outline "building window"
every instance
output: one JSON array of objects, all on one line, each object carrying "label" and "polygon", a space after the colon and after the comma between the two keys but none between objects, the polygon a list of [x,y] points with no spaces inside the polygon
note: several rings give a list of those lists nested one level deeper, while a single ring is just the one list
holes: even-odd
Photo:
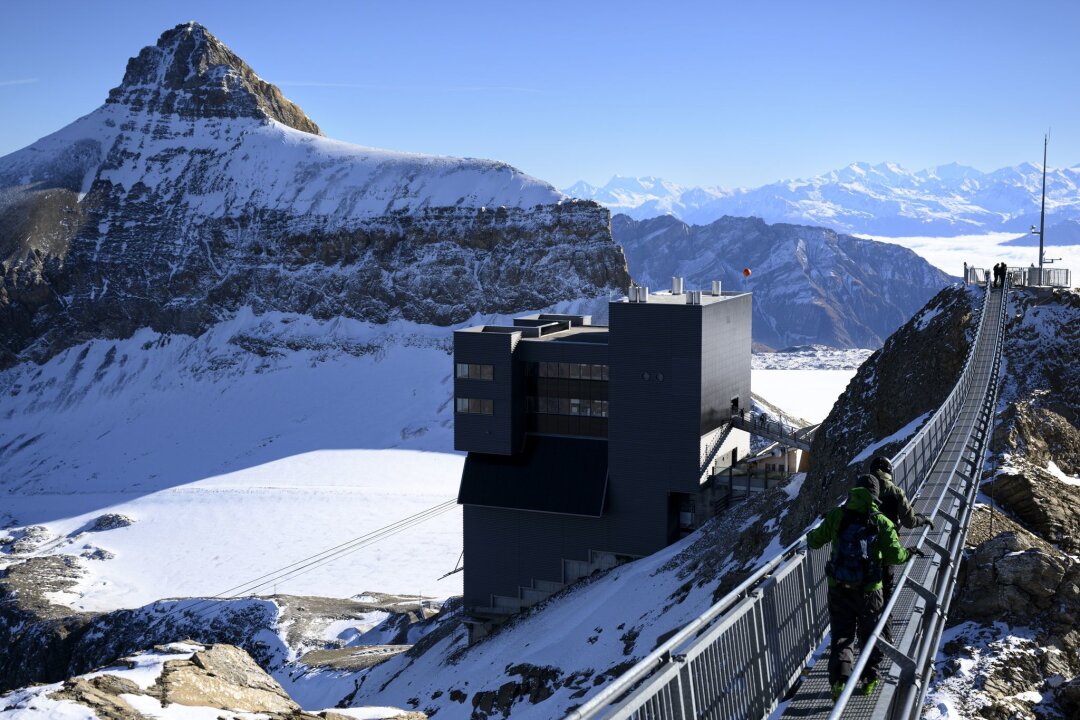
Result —
[{"label": "building window", "polygon": [[472,414],[493,415],[493,400],[489,399],[465,398],[456,398],[456,409],[457,413]]},{"label": "building window", "polygon": [[461,379],[483,380],[488,381],[493,380],[493,365],[487,364],[461,363],[456,363],[456,378]]},{"label": "building window", "polygon": [[564,398],[541,396],[527,396],[526,401],[526,413],[579,416],[592,417],[608,417],[608,400],[593,400],[577,398]]},{"label": "building window", "polygon": [[543,378],[559,378],[581,380],[608,381],[608,366],[597,364],[546,362],[531,363],[528,371],[530,375]]}]

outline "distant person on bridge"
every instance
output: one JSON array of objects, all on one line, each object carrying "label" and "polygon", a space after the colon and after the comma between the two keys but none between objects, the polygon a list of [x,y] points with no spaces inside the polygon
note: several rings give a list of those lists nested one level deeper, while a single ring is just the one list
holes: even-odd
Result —
[{"label": "distant person on bridge", "polygon": [[[829,587],[829,610],[831,621],[831,647],[829,663],[829,680],[834,701],[839,697],[850,680],[854,663],[854,645],[857,637],[863,649],[883,611],[882,579],[884,566],[904,564],[912,555],[900,545],[894,525],[878,509],[879,480],[873,475],[862,475],[851,490],[845,503],[827,513],[822,523],[807,534],[808,546],[816,549],[832,542],[832,555],[826,569]],[[866,695],[872,694],[879,682],[878,668],[883,654],[874,646],[857,690]],[[888,641],[892,636],[886,624],[884,636]]]},{"label": "distant person on bridge", "polygon": [[[879,499],[878,503],[880,511],[895,527],[898,531],[900,527],[912,528],[926,526],[933,528],[933,523],[927,516],[915,512],[903,489],[893,483],[893,468],[890,459],[880,455],[873,458],[869,467],[870,473],[878,479]],[[885,568],[883,574],[883,601],[887,604],[895,587],[891,569]]]}]

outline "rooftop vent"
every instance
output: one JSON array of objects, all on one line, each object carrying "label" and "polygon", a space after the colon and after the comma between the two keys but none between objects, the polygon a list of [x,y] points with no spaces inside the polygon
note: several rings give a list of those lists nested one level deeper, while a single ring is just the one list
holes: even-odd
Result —
[{"label": "rooftop vent", "polygon": [[672,295],[679,295],[683,293],[683,277],[672,277]]},{"label": "rooftop vent", "polygon": [[690,291],[686,293],[686,305],[701,305],[702,291]]},{"label": "rooftop vent", "polygon": [[712,295],[717,296],[721,296],[721,281],[717,280],[712,280]]}]

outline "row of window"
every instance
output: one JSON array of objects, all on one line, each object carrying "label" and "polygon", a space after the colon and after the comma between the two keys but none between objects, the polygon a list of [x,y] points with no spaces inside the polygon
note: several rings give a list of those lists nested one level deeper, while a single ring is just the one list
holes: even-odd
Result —
[{"label": "row of window", "polygon": [[463,363],[456,363],[456,378],[463,379],[484,380],[489,381],[493,380],[493,365],[487,364]]},{"label": "row of window", "polygon": [[604,381],[609,380],[608,365],[594,364],[551,362],[529,363],[528,375],[549,378],[563,378]]},{"label": "row of window", "polygon": [[542,414],[567,415],[591,417],[608,417],[608,400],[592,400],[576,398],[568,398],[537,396],[527,396],[526,401],[526,412]]},{"label": "row of window", "polygon": [[526,414],[526,431],[532,433],[576,436],[599,437],[607,437],[608,418],[542,414]]},{"label": "row of window", "polygon": [[489,399],[463,398],[456,398],[456,412],[461,413],[472,414],[493,415],[493,400]]}]

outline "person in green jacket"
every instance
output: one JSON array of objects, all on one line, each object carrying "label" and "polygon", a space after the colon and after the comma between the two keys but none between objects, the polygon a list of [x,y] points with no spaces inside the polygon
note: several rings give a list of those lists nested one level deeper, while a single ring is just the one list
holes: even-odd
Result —
[{"label": "person in green jacket", "polygon": [[[893,523],[881,513],[878,505],[880,486],[878,479],[872,475],[861,475],[851,490],[845,503],[827,513],[822,523],[808,533],[808,544],[813,550],[832,542],[832,555],[826,570],[829,587],[829,609],[831,621],[831,648],[829,664],[829,678],[834,700],[838,698],[849,680],[855,663],[854,646],[856,637],[863,648],[879,619],[883,609],[882,578],[887,566],[905,564],[912,556],[900,543]],[[866,695],[872,694],[879,682],[878,668],[882,657],[881,652],[875,646],[863,673],[859,691]],[[887,623],[882,638],[892,640]]]}]

